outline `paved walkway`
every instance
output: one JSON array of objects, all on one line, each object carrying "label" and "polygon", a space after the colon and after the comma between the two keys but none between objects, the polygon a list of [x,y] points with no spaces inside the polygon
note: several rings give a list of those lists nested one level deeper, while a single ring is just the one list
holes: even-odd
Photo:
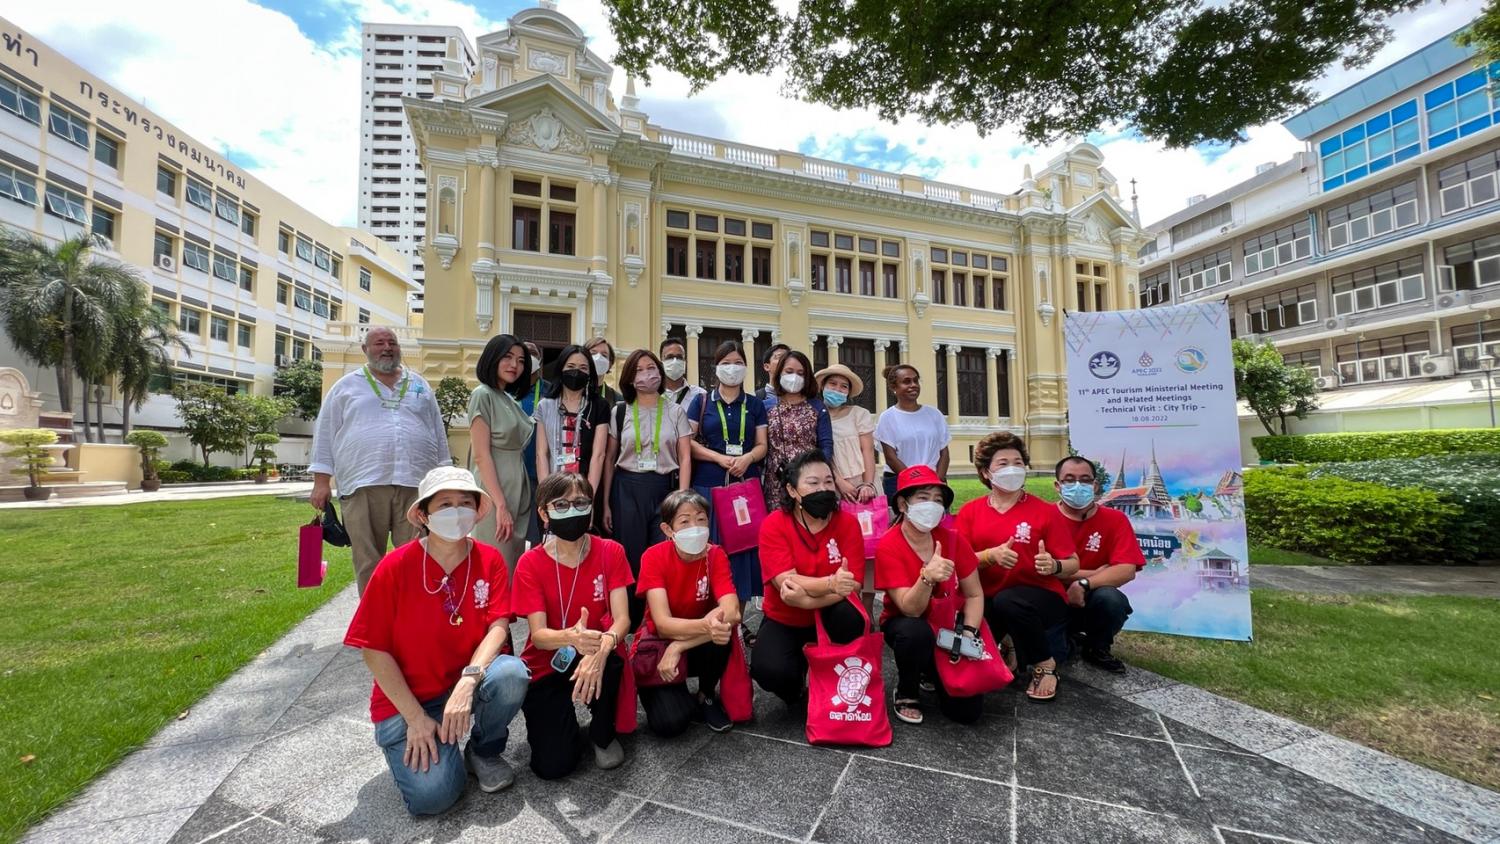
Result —
[{"label": "paved walkway", "polygon": [[55,498],[42,502],[0,502],[0,509],[44,509],[85,506],[107,506],[159,501],[187,501],[255,495],[278,495],[307,497],[313,488],[312,482],[286,482],[274,481],[259,485],[252,481],[242,481],[217,484],[167,486],[150,493],[134,490],[124,493],[66,498]]},{"label": "paved walkway", "polygon": [[338,644],[355,601],[351,587],[289,634],[26,837],[26,842],[153,842],[482,841],[543,842],[723,841],[1200,842],[1204,844],[1265,844],[1269,842],[1500,842],[1500,795],[1136,668],[1122,678],[1081,667],[1067,671],[1058,702],[1040,707],[1013,690],[989,696],[986,716],[976,727],[956,727],[933,712],[923,727],[895,724],[895,743],[888,748],[848,751],[807,746],[800,720],[769,696],[758,695],[756,721],[719,736],[700,728],[669,742],[641,733],[625,740],[628,762],[616,771],[599,771],[587,763],[569,780],[545,784],[528,771],[524,719],[516,718],[506,756],[519,771],[515,788],[488,796],[474,789],[445,817],[418,820],[407,816],[376,746],[366,712],[370,679],[358,653]]},{"label": "paved walkway", "polygon": [[1466,566],[1252,566],[1249,571],[1252,588],[1331,594],[1453,595],[1500,599],[1500,567]]}]

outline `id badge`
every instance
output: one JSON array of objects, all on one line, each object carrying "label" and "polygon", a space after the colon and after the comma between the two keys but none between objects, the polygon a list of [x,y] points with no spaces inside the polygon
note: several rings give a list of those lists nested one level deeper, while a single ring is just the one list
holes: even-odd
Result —
[{"label": "id badge", "polygon": [[562,674],[566,673],[571,667],[577,655],[576,649],[570,645],[566,645],[556,651],[551,661],[551,666],[555,672]]},{"label": "id badge", "polygon": [[554,468],[558,470],[563,470],[574,462],[572,456],[565,452],[557,454],[554,459]]},{"label": "id badge", "polygon": [[743,444],[726,444],[726,456],[736,457],[743,456],[744,452]]},{"label": "id badge", "polygon": [[637,462],[639,471],[644,472],[654,472],[657,468],[657,462],[655,454],[641,454],[638,458]]}]

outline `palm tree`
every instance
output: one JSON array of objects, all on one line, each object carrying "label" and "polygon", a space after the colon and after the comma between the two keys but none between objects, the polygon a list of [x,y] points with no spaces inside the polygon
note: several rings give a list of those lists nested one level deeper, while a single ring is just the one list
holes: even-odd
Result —
[{"label": "palm tree", "polygon": [[114,319],[129,292],[145,283],[135,270],[114,260],[98,260],[92,255],[96,237],[87,231],[53,245],[29,233],[7,232],[0,234],[0,322],[22,356],[41,366],[51,366],[56,370],[61,411],[72,412],[74,375],[83,372],[92,377],[108,373],[107,356],[113,345]]},{"label": "palm tree", "polygon": [[116,349],[112,357],[119,382],[122,404],[122,437],[130,435],[132,412],[140,409],[148,395],[153,376],[167,372],[171,359],[168,351],[173,345],[190,354],[189,347],[181,338],[177,324],[169,316],[150,302],[144,285],[139,285],[132,295],[132,301],[117,314],[115,331]]}]

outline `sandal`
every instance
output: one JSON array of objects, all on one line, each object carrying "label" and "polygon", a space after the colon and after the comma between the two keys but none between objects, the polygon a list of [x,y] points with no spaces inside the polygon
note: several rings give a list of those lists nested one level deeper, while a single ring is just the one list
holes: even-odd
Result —
[{"label": "sandal", "polygon": [[923,723],[923,715],[919,706],[919,701],[915,699],[894,697],[893,702],[896,718],[906,723],[916,725]]},{"label": "sandal", "polygon": [[1057,678],[1055,667],[1045,667],[1038,665],[1033,667],[1031,681],[1026,691],[1026,695],[1034,702],[1042,703],[1049,702],[1055,699],[1057,691]]},{"label": "sandal", "polygon": [[1000,640],[999,647],[1002,659],[1008,671],[1014,676],[1018,670],[1018,666],[1016,653],[1013,642],[1009,636],[1005,636]]},{"label": "sandal", "polygon": [[747,651],[753,649],[758,637],[756,633],[752,631],[747,624],[741,623],[741,639]]}]

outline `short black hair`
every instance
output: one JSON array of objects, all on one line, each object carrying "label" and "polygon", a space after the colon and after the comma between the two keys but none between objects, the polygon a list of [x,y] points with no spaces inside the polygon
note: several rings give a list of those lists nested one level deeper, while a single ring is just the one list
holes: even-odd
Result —
[{"label": "short black hair", "polygon": [[770,374],[770,388],[776,396],[786,395],[779,382],[788,360],[795,360],[802,365],[804,372],[804,383],[800,394],[806,399],[810,401],[818,398],[819,394],[813,368],[811,362],[803,352],[795,350],[789,350]]},{"label": "short black hair", "polygon": [[[648,349],[637,349],[628,356],[620,372],[619,389],[626,405],[637,403],[638,392],[634,384],[636,374],[642,360],[648,359],[655,364],[657,371],[661,375],[663,367],[660,359]],[[665,392],[665,376],[662,374],[662,380],[658,382],[657,395]]]},{"label": "short black hair", "polygon": [[780,476],[777,480],[784,486],[781,504],[781,508],[788,513],[795,512],[796,502],[790,494],[785,494],[785,487],[791,487],[795,488],[801,475],[806,468],[813,465],[822,465],[832,469],[832,464],[826,455],[819,449],[811,449],[798,455],[781,470]]},{"label": "short black hair", "polygon": [[659,344],[658,355],[665,356],[665,349],[673,345],[681,346],[686,357],[687,346],[686,342],[683,338],[676,336],[668,336]]},{"label": "short black hair", "polygon": [[702,494],[690,488],[683,490],[677,490],[671,493],[664,499],[660,509],[660,520],[662,524],[670,526],[682,509],[689,506],[695,507],[707,515],[710,511],[709,504]]},{"label": "short black hair", "polygon": [[1084,463],[1090,466],[1091,472],[1095,475],[1097,481],[1098,471],[1097,463],[1079,454],[1074,454],[1063,457],[1055,464],[1054,475],[1056,479],[1060,479],[1064,466],[1070,462],[1075,461]]},{"label": "short black hair", "polygon": [[569,359],[576,355],[580,355],[584,358],[588,375],[588,383],[584,390],[585,401],[597,393],[597,377],[594,368],[591,355],[585,347],[575,344],[570,344],[563,349],[556,361],[557,376],[550,384],[546,394],[548,398],[561,398],[564,390],[562,383],[561,374]]},{"label": "short black hair", "polygon": [[523,354],[521,375],[507,387],[502,387],[499,383],[497,373],[498,364],[514,347],[519,346],[525,351],[525,346],[519,338],[507,333],[490,338],[481,355],[476,368],[476,377],[481,383],[495,390],[502,390],[518,398],[524,395],[531,385],[531,369],[529,353]]},{"label": "short black hair", "polygon": [[745,357],[743,349],[739,341],[731,340],[724,340],[715,349],[713,353],[713,361],[716,368],[730,353],[737,353],[743,358]]},{"label": "short black hair", "polygon": [[761,357],[761,366],[769,364],[774,355],[779,351],[788,352],[792,350],[789,345],[782,343],[776,343],[769,348]]}]

